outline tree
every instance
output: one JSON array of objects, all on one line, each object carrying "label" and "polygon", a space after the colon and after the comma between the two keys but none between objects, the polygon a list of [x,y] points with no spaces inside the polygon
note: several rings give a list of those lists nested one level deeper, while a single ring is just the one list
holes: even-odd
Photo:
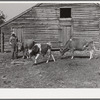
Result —
[{"label": "tree", "polygon": [[4,23],[5,21],[6,16],[5,15],[3,12],[3,11],[0,10],[0,25]]}]

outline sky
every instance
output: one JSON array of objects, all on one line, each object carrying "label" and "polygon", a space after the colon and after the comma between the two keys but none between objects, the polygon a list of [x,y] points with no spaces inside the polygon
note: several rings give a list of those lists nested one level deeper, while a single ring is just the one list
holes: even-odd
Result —
[{"label": "sky", "polygon": [[6,21],[18,15],[24,11],[30,8],[35,5],[37,4],[35,3],[0,3],[0,10],[4,12],[3,13],[8,17],[6,17]]}]

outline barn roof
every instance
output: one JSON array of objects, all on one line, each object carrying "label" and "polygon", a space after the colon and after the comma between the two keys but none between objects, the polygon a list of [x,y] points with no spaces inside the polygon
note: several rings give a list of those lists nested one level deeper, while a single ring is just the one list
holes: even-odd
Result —
[{"label": "barn roof", "polygon": [[35,7],[37,7],[41,5],[41,3],[37,4],[34,6],[26,10],[18,15],[7,21],[1,25],[0,26],[1,27],[2,27],[7,24],[15,20],[19,17],[26,13]]}]

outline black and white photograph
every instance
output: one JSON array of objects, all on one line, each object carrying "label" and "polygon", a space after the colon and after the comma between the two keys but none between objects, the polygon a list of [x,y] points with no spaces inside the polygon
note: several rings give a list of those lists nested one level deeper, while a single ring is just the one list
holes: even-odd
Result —
[{"label": "black and white photograph", "polygon": [[75,88],[73,89],[82,88],[100,88],[100,2],[88,3],[74,3],[70,2],[70,3],[65,2],[45,3],[34,3],[36,2],[25,3],[3,2],[5,3],[0,2],[0,88],[20,88],[43,89],[41,88],[49,89],[54,88],[52,89],[59,88],[64,89]]}]

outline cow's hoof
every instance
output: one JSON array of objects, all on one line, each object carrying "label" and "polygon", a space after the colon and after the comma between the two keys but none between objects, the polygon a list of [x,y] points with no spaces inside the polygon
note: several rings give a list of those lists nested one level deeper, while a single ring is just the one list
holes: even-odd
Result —
[{"label": "cow's hoof", "polygon": [[48,63],[48,61],[45,62]]},{"label": "cow's hoof", "polygon": [[37,64],[37,62],[34,62],[34,64]]},{"label": "cow's hoof", "polygon": [[22,58],[25,59],[24,55]]},{"label": "cow's hoof", "polygon": [[32,65],[37,65],[37,63],[35,63]]},{"label": "cow's hoof", "polygon": [[29,57],[26,58],[29,59]]},{"label": "cow's hoof", "polygon": [[88,59],[90,60],[94,58],[92,57],[90,58]]},{"label": "cow's hoof", "polygon": [[73,57],[72,55],[71,59],[75,58]]},{"label": "cow's hoof", "polygon": [[90,60],[94,58],[89,58],[89,60]]},{"label": "cow's hoof", "polygon": [[54,60],[53,60],[54,62],[56,61]]}]

